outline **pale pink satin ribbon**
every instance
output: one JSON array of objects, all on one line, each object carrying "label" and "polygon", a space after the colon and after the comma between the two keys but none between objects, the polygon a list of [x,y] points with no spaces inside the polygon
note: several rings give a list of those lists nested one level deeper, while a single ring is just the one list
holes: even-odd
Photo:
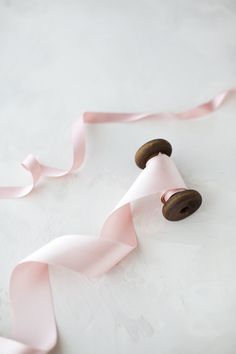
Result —
[{"label": "pale pink satin ribbon", "polygon": [[22,163],[22,165],[27,171],[31,173],[33,183],[27,186],[7,187],[0,187],[0,198],[19,198],[28,195],[34,188],[41,177],[47,177],[56,178],[65,176],[78,170],[84,160],[85,152],[85,146],[84,123],[92,124],[122,122],[132,122],[144,119],[152,118],[155,119],[165,118],[184,119],[190,119],[202,117],[218,109],[229,95],[236,93],[236,88],[226,90],[218,94],[215,98],[192,109],[178,113],[143,113],[139,114],[135,113],[116,113],[94,112],[85,112],[79,120],[75,124],[72,131],[72,136],[73,158],[71,167],[67,170],[64,170],[47,166],[40,163],[32,154],[28,155]]},{"label": "pale pink satin ribbon", "polygon": [[[48,269],[48,265],[52,264],[66,267],[89,276],[98,276],[107,272],[135,248],[137,247],[137,238],[132,216],[131,203],[137,200],[157,193],[159,199],[169,191],[181,190],[186,188],[185,184],[174,164],[168,156],[160,154],[152,158],[131,187],[104,223],[99,237],[80,235],[70,235],[59,237],[32,254],[17,265],[12,273],[10,285],[10,294],[14,317],[14,339],[0,338],[0,352],[4,354],[46,354],[56,345],[57,334],[52,302]],[[82,163],[85,152],[85,145],[83,123],[92,123],[120,121],[132,121],[153,116],[157,118],[165,116],[165,114],[143,114],[145,115],[102,113],[85,113],[82,119],[77,122],[73,133],[73,143],[74,155],[72,167],[67,171],[51,168],[40,164],[32,155],[24,161],[24,165],[32,174],[33,182],[31,186],[25,187],[2,187],[0,191],[1,198],[20,197],[29,193],[41,176],[59,177],[76,170]],[[175,118],[182,119],[197,118],[217,109],[229,94],[236,92],[235,88],[220,94],[212,100],[187,112],[172,114]]]}]

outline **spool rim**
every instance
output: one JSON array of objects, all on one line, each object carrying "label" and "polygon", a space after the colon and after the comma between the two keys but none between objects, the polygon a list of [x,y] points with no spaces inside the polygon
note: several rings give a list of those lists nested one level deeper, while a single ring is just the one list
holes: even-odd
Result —
[{"label": "spool rim", "polygon": [[191,215],[198,210],[202,203],[202,199],[201,195],[198,191],[194,190],[186,190],[184,191],[178,192],[171,196],[164,205],[162,209],[163,216],[168,220],[171,221],[176,221],[184,219]]},{"label": "spool rim", "polygon": [[160,153],[162,153],[168,156],[171,156],[172,151],[172,147],[170,143],[167,140],[163,139],[154,139],[147,142],[140,147],[137,151],[135,155],[135,160],[136,164],[139,168],[144,169],[149,159],[156,156]]}]

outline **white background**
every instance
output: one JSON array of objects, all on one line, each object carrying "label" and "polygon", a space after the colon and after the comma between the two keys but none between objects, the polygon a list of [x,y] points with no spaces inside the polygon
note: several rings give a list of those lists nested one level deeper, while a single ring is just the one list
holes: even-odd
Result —
[{"label": "white background", "polygon": [[[149,139],[160,137],[170,140],[173,146],[173,157],[187,184],[201,192],[204,199],[203,207],[190,218],[177,223],[170,223],[164,220],[155,204],[146,204],[143,213],[137,211],[136,224],[140,247],[110,273],[97,280],[87,279],[80,275],[60,268],[51,268],[51,275],[56,315],[60,337],[59,344],[52,354],[105,354],[236,354],[236,283],[235,278],[236,254],[235,181],[236,131],[235,98],[231,98],[218,112],[204,119],[187,122],[141,122],[133,124],[95,125],[86,127],[87,155],[82,169],[76,175],[56,180],[44,180],[29,197],[18,200],[0,200],[0,326],[2,335],[10,335],[10,309],[7,290],[11,271],[17,262],[55,237],[72,233],[97,234],[106,216],[126,191],[139,172],[133,161],[135,150]],[[232,0],[147,0],[132,1],[58,0],[0,0],[0,184],[26,184],[30,180],[18,163],[30,152],[39,157],[40,161],[58,167],[68,167],[71,155],[70,132],[72,124],[82,111],[176,111],[189,108],[212,97],[221,90],[236,85],[236,2]]]}]

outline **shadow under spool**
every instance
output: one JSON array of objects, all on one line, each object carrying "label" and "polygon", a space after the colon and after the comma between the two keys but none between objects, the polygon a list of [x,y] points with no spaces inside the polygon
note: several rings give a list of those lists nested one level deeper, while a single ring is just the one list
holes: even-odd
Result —
[{"label": "shadow under spool", "polygon": [[[163,215],[167,220],[172,221],[176,221],[184,219],[192,214],[201,206],[202,202],[202,198],[200,193],[195,190],[189,189],[175,192],[166,200],[162,197],[163,206],[162,211]],[[170,156],[172,152],[172,148],[171,144],[167,141],[163,139],[155,139],[146,143],[139,148],[136,153],[135,157],[135,161],[138,167],[144,169],[148,160],[156,156],[160,153]]]}]

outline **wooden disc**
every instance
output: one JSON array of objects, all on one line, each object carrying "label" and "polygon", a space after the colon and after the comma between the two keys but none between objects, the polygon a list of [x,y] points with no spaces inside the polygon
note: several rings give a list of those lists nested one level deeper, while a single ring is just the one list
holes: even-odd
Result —
[{"label": "wooden disc", "polygon": [[138,167],[139,167],[143,170],[146,166],[147,161],[151,158],[158,155],[160,153],[166,154],[166,155],[170,156],[172,152],[172,148],[171,144],[167,141],[163,139],[155,139],[146,143],[140,147],[136,153],[135,157],[135,161]]},{"label": "wooden disc", "polygon": [[171,221],[177,221],[185,218],[189,216],[195,212],[200,206],[202,202],[202,198],[200,194],[200,193],[195,190],[185,190],[172,195],[164,205],[162,209],[162,212],[165,218]]}]

